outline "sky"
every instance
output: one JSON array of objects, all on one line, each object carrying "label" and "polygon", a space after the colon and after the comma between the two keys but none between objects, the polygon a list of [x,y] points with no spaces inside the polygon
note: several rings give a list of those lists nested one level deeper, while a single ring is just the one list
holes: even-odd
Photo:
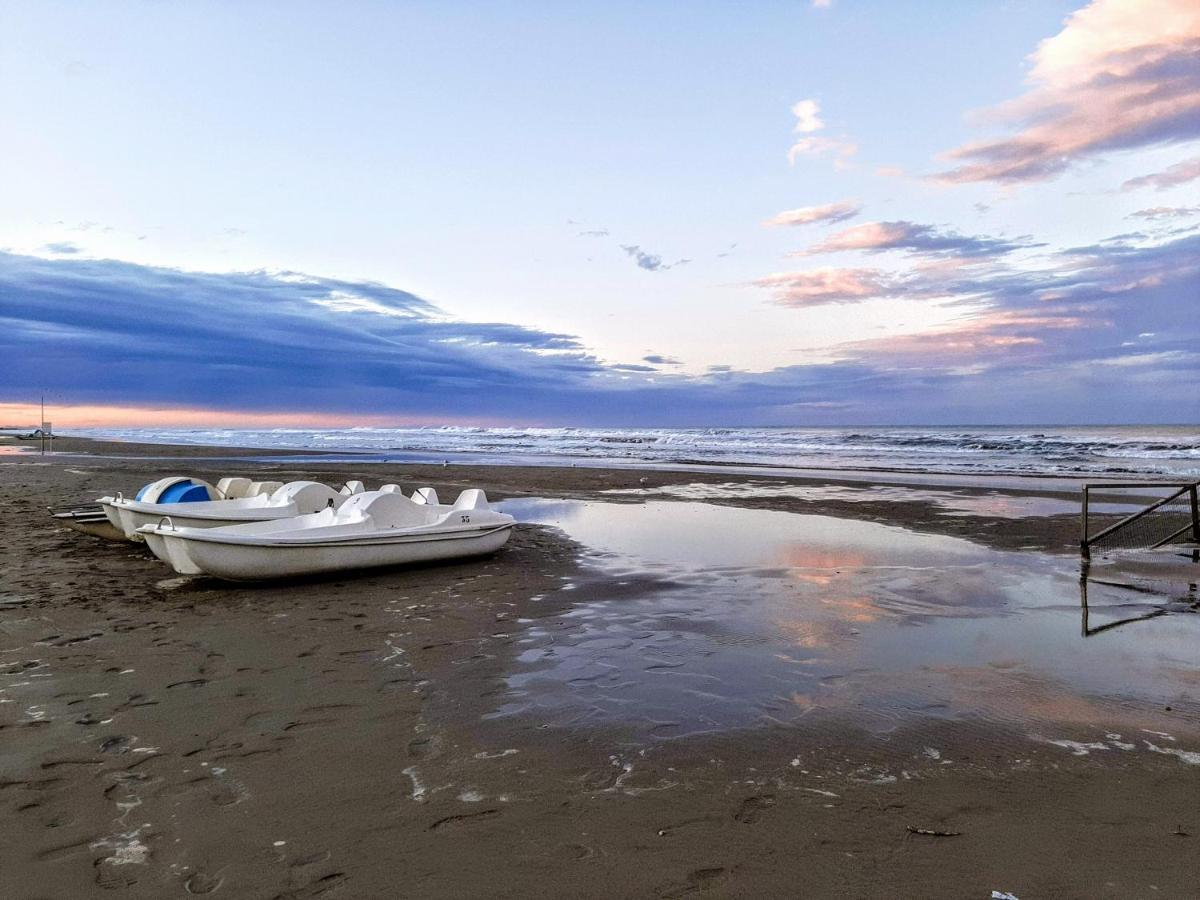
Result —
[{"label": "sky", "polygon": [[1200,6],[1192,0],[1002,0],[965,3],[829,0],[753,3],[310,3],[9,2],[0,9],[0,422],[33,422],[43,393],[59,424],[879,425],[1157,422],[1195,424],[1200,409]]}]

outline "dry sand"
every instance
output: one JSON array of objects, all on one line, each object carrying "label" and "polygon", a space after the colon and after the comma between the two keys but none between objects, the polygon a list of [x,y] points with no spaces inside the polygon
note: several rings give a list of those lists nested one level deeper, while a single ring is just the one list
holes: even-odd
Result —
[{"label": "dry sand", "polygon": [[[530,622],[554,631],[574,602],[563,581],[595,582],[562,532],[520,525],[506,550],[487,560],[350,577],[249,587],[177,578],[142,549],[58,530],[43,511],[107,490],[132,491],[164,470],[151,455],[230,456],[230,452],[61,441],[56,449],[119,453],[129,458],[0,456],[0,822],[0,897],[415,897],[989,897],[994,889],[1022,897],[1200,897],[1200,768],[1168,754],[1071,753],[984,722],[911,719],[884,733],[863,730],[852,714],[653,743],[617,726],[552,726],[530,715],[493,716]],[[602,490],[737,480],[737,476],[585,469],[245,463],[212,458],[168,465],[204,477],[246,473],[432,484],[445,496],[466,485],[485,487],[490,497],[589,497]],[[1077,524],[1072,516],[1012,520],[940,515],[931,503],[814,501],[783,497],[745,503],[857,517],[968,537],[997,547],[1071,551]],[[1182,734],[1198,725],[1162,709],[1155,714]],[[1199,668],[1180,674],[1193,694],[1200,679]]]}]

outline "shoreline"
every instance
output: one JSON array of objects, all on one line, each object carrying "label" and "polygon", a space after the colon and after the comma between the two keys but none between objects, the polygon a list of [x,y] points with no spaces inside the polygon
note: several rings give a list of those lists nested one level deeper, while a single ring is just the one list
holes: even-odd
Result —
[{"label": "shoreline", "polygon": [[[53,439],[67,445],[51,452],[66,455],[99,455],[109,458],[142,458],[147,457],[246,460],[287,457],[300,461],[322,457],[333,463],[351,461],[381,465],[438,465],[440,459],[453,466],[567,468],[668,472],[751,474],[774,477],[896,484],[933,484],[942,486],[987,488],[1022,492],[1044,490],[1060,493],[1079,490],[1084,483],[1099,481],[1149,487],[1164,483],[1188,483],[1196,478],[1112,469],[1098,472],[973,471],[967,472],[948,469],[862,465],[842,468],[816,465],[780,465],[775,463],[744,461],[715,462],[710,460],[684,458],[666,461],[613,459],[590,456],[551,456],[530,454],[528,460],[505,454],[494,456],[483,450],[476,453],[390,448],[382,450],[367,448],[339,449],[228,446],[217,444],[181,444],[128,441],[66,436]],[[16,440],[0,444],[0,448],[19,445]]]},{"label": "shoreline", "polygon": [[[496,468],[598,470],[605,472],[633,472],[642,474],[747,475],[838,484],[920,485],[986,491],[1053,496],[1076,495],[1084,484],[1099,480],[1132,488],[1174,484],[1168,476],[1143,473],[1094,473],[1082,474],[1003,472],[968,473],[931,469],[876,467],[833,468],[813,466],[776,466],[772,463],[692,461],[671,462],[602,460],[594,457],[559,457],[533,456],[526,460],[510,456],[491,457],[481,450],[477,456],[460,451],[441,454],[425,451],[398,451],[394,457],[376,449],[322,450],[299,448],[257,448],[236,445],[148,443],[65,436],[54,439],[61,444],[48,455],[63,457],[81,456],[117,460],[226,460],[232,462],[254,462],[265,460],[400,467],[426,467],[447,466],[472,469]],[[27,451],[12,456],[37,456],[36,451],[14,443],[0,444],[0,456],[6,447]],[[1194,479],[1180,478],[1181,484]]]},{"label": "shoreline", "polygon": [[[0,794],[5,820],[0,893],[14,897],[108,895],[147,897],[216,892],[217,896],[464,896],[486,883],[489,896],[526,896],[538,891],[581,897],[788,895],[801,883],[816,896],[893,897],[898,884],[921,896],[1095,896],[1107,893],[1185,897],[1200,877],[1200,863],[1174,831],[1200,832],[1191,799],[1196,767],[1164,751],[1121,752],[1104,734],[1190,753],[1185,711],[1084,706],[1052,685],[1004,700],[1017,719],[925,714],[873,722],[854,709],[816,708],[795,721],[660,736],[529,701],[501,703],[517,679],[532,678],[529,698],[549,697],[523,656],[582,644],[579,611],[598,601],[619,606],[674,586],[671,573],[632,572],[615,581],[564,530],[522,523],[505,551],[484,560],[247,587],[177,577],[138,547],[90,538],[53,527],[43,508],[114,489],[130,490],[163,473],[162,457],[31,456],[0,456],[0,500],[12,513],[0,522],[0,685],[15,702],[0,704]],[[771,478],[797,495],[708,498],[702,504],[888,525],[939,539],[956,537],[1021,558],[1066,562],[1075,549],[1078,516],[951,515],[935,496],[874,495],[861,482]],[[483,486],[491,499],[547,497],[635,509],[693,485],[757,484],[756,476],[624,469],[338,463],[338,478],[434,485],[444,497],[465,486]],[[184,470],[210,481],[223,474],[330,478],[322,458],[251,462],[213,455]],[[1001,667],[972,689],[1000,695],[1018,685]],[[942,492],[963,500],[1027,494],[954,486]],[[927,836],[911,828],[958,833],[952,839]]]},{"label": "shoreline", "polygon": [[[691,484],[717,485],[751,483],[755,478],[740,472],[535,465],[482,465],[382,462],[366,461],[318,451],[298,457],[291,453],[266,454],[247,448],[207,448],[207,454],[190,455],[190,445],[119,444],[127,455],[107,456],[82,451],[108,449],[110,445],[76,438],[79,443],[52,458],[21,454],[8,457],[13,462],[52,464],[73,462],[124,477],[136,472],[148,480],[163,475],[162,461],[197,463],[185,472],[214,482],[232,469],[269,473],[274,480],[327,479],[330,474],[311,467],[334,466],[369,485],[394,481],[434,485],[441,494],[483,484],[488,494],[521,497],[602,498],[611,502],[636,502],[673,487]],[[823,498],[819,494],[813,497],[712,498],[711,503],[884,522],[912,529],[952,534],[1003,548],[1025,547],[1061,553],[1078,552],[1078,514],[1073,512],[1006,521],[985,515],[948,515],[935,502],[918,496],[908,501]],[[938,482],[932,478],[918,487],[969,497],[1040,497],[1078,503],[1075,491]],[[801,492],[809,488],[913,487],[908,482],[866,481],[841,473],[826,478],[811,474],[769,475],[772,484],[795,486]],[[131,493],[142,485],[135,480],[116,481],[110,489]],[[59,495],[55,502],[65,507],[85,498]],[[1095,516],[1097,522],[1116,521],[1117,517]],[[154,451],[166,447],[170,452],[160,455]]]}]

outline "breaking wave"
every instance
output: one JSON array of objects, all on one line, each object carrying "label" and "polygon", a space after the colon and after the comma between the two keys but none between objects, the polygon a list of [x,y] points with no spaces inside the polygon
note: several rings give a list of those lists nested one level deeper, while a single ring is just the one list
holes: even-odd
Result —
[{"label": "breaking wave", "polygon": [[1189,426],[919,428],[647,428],[643,429],[443,426],[387,428],[358,426],[341,429],[83,429],[76,433],[135,441],[323,450],[366,451],[392,457],[468,456],[479,461],[547,463],[566,460],[658,465],[693,464],[944,472],[971,474],[1112,475],[1200,477],[1200,428]]}]

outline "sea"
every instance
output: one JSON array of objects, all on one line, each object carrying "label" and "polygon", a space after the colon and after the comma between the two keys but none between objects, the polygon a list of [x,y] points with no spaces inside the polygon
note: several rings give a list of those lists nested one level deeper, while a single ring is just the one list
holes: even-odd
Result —
[{"label": "sea", "polygon": [[234,429],[161,428],[71,429],[74,435],[139,442],[231,446],[364,453],[379,461],[479,463],[483,464],[608,465],[651,468],[685,466],[876,471],[935,474],[1200,479],[1200,426],[1136,426],[1003,426],[827,428],[763,427],[677,428],[516,427],[468,427],[464,426]]}]

